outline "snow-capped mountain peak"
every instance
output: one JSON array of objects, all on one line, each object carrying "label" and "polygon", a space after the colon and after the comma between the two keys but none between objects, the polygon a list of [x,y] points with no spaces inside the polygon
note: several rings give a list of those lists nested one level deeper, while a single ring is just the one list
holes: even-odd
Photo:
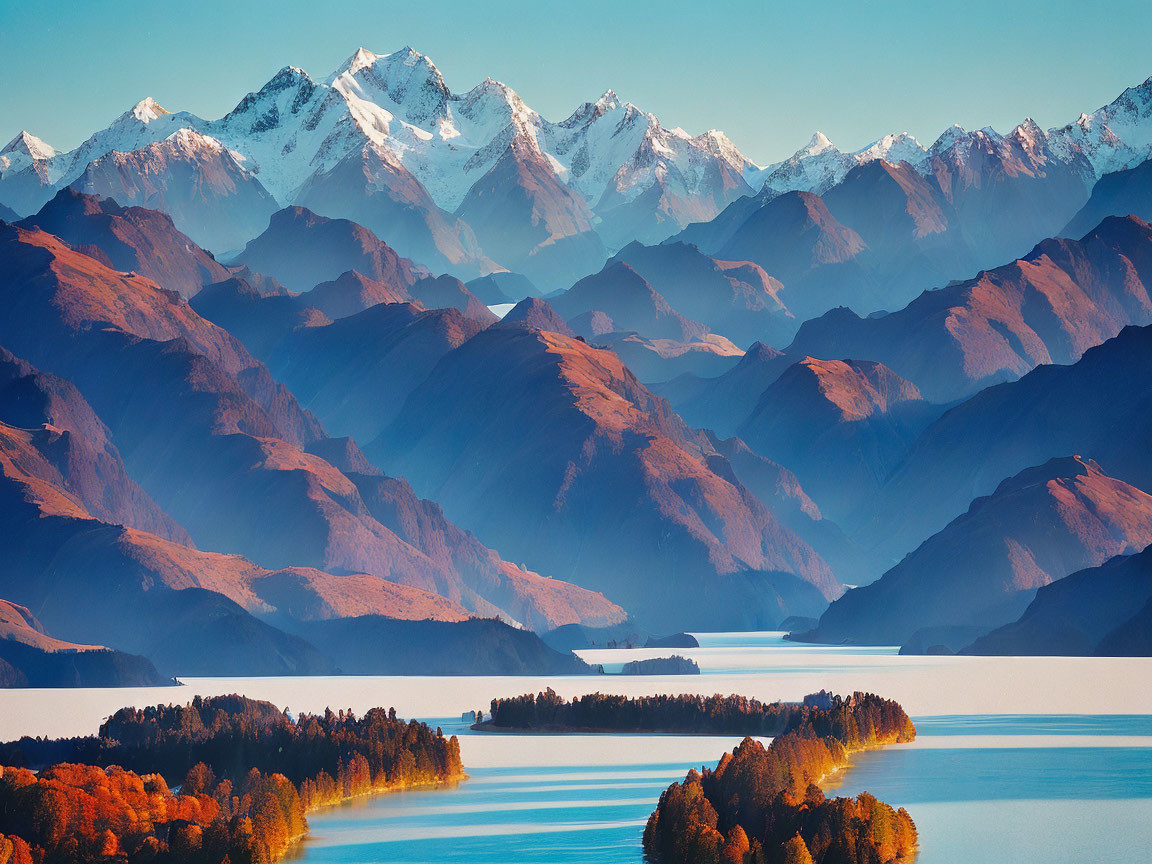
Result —
[{"label": "snow-capped mountain peak", "polygon": [[1082,113],[1076,121],[1062,128],[1049,130],[1048,137],[1053,151],[1063,159],[1072,159],[1077,153],[1088,160],[1096,176],[1133,166],[1152,157],[1152,76],[1137,86],[1127,88],[1111,103],[1089,114]]},{"label": "snow-capped mountain peak", "polygon": [[912,135],[906,131],[899,133],[891,133],[886,135],[854,154],[857,162],[861,164],[877,159],[882,159],[891,163],[907,162],[917,167],[927,158],[927,149]]},{"label": "snow-capped mountain peak", "polygon": [[967,138],[970,134],[959,124],[953,124],[941,133],[934,143],[930,146],[929,151],[932,154],[938,154],[946,151],[951,148],[958,142]]},{"label": "snow-capped mountain peak", "polygon": [[134,105],[130,112],[131,116],[142,123],[148,123],[161,117],[172,113],[161,106],[151,97],[147,97]]},{"label": "snow-capped mountain peak", "polygon": [[1016,141],[1030,157],[1035,159],[1040,157],[1041,152],[1046,145],[1048,136],[1032,118],[1028,117],[1014,128],[1008,137]]},{"label": "snow-capped mountain peak", "polygon": [[[546,166],[590,205],[599,199],[611,182],[637,196],[654,182],[671,178],[690,195],[719,182],[718,196],[729,197],[742,191],[741,181],[716,180],[731,169],[746,177],[758,170],[724,134],[713,130],[694,137],[682,129],[662,127],[656,117],[623,100],[611,89],[579,109],[566,121],[555,125],[540,117],[510,86],[490,77],[466,91],[451,91],[431,58],[407,46],[383,55],[360,46],[327,79],[314,79],[297,66],[285,66],[258,90],[245,96],[228,115],[209,122],[186,113],[170,113],[153,99],[142,100],[71,153],[51,159],[44,181],[47,186],[71,182],[93,161],[114,152],[129,152],[163,141],[184,128],[207,138],[185,133],[170,142],[184,148],[208,146],[206,140],[220,141],[283,204],[290,203],[307,180],[370,146],[376,152],[384,152],[422,183],[438,207],[455,211],[475,183],[512,147],[536,154],[536,164]],[[699,219],[709,214],[707,208],[694,215]]]},{"label": "snow-capped mountain peak", "polygon": [[814,156],[831,149],[835,149],[834,145],[828,137],[821,131],[817,130],[813,135],[808,144],[794,155],[792,158],[800,157],[802,153],[805,156]]},{"label": "snow-capped mountain peak", "polygon": [[22,129],[0,152],[0,180],[8,178],[30,169],[38,176],[47,176],[51,173],[48,169],[56,153],[53,147]]},{"label": "snow-capped mountain peak", "polygon": [[0,152],[0,156],[14,157],[18,155],[34,160],[45,160],[56,156],[56,150],[42,140],[25,130],[21,130]]},{"label": "snow-capped mountain peak", "polygon": [[243,155],[226,147],[217,139],[186,127],[178,130],[163,140],[163,144],[176,150],[191,154],[213,154],[227,152],[238,164],[245,161]]},{"label": "snow-capped mountain peak", "polygon": [[772,196],[794,190],[822,193],[844,177],[851,164],[851,158],[840,152],[823,132],[817,130],[806,144],[787,159],[762,169],[755,179],[766,195]]},{"label": "snow-capped mountain peak", "polygon": [[346,95],[368,101],[406,122],[430,132],[445,118],[447,105],[452,95],[436,65],[426,56],[406,46],[397,52],[379,55],[361,48],[330,77],[327,83],[336,90]]},{"label": "snow-capped mountain peak", "polygon": [[379,59],[379,55],[369,51],[365,47],[360,47],[347,61],[334,72],[331,78],[334,79],[344,74],[354,75],[362,69],[370,67]]},{"label": "snow-capped mountain peak", "polygon": [[609,89],[594,101],[583,103],[569,116],[554,126],[565,129],[574,129],[585,126],[612,111],[620,107],[619,98],[613,90]]},{"label": "snow-capped mountain peak", "polygon": [[[987,128],[972,132],[953,125],[927,149],[908,132],[888,134],[855,152],[842,152],[820,131],[786,160],[762,169],[746,158],[723,132],[714,129],[695,135],[659,120],[609,89],[559,122],[543,119],[509,86],[489,76],[467,91],[452,91],[431,59],[408,46],[384,55],[359,47],[327,79],[314,79],[297,66],[286,66],[220,120],[206,121],[185,112],[170,113],[151,98],[142,100],[70,153],[59,154],[35,137],[23,132],[0,152],[0,201],[6,193],[26,211],[35,209],[52,190],[75,180],[90,163],[114,152],[131,153],[158,143],[192,153],[221,148],[283,205],[293,203],[312,178],[325,177],[346,160],[354,167],[362,153],[429,196],[439,210],[456,212],[470,192],[510,152],[530,165],[534,178],[546,171],[595,212],[602,237],[611,245],[637,238],[635,225],[645,224],[646,239],[658,241],[675,222],[707,220],[730,201],[759,187],[767,198],[793,189],[823,194],[856,166],[877,160],[908,163],[923,174],[938,157],[957,167],[984,165],[986,155],[1020,160],[1025,168],[1050,162],[1077,163],[1081,172],[1098,176],[1152,157],[1152,78],[1126,90],[1115,101],[1060,129],[1045,131],[1029,118],[1005,136]],[[338,175],[354,185],[363,174],[353,168]],[[525,175],[508,171],[498,182],[520,182]]]},{"label": "snow-capped mountain peak", "polygon": [[593,103],[596,107],[605,110],[610,110],[618,107],[620,101],[618,96],[612,89],[608,89]]}]

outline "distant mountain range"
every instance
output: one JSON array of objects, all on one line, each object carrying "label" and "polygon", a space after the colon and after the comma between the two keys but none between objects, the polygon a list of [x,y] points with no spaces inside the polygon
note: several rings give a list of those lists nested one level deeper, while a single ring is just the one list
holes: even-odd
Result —
[{"label": "distant mountain range", "polygon": [[506,86],[489,79],[462,95],[451,91],[428,58],[408,49],[381,57],[361,50],[322,82],[289,66],[218,121],[171,113],[147,99],[67,154],[23,132],[0,155],[0,382],[0,625],[11,630],[0,683],[158,681],[171,674],[595,672],[536,636],[553,628],[766,629],[801,620],[812,641],[902,644],[905,651],[1046,652],[1140,653],[1148,602],[1142,562],[1152,536],[1152,226],[1152,79],[1078,122],[1045,132],[1029,120],[1008,134],[952,128],[926,148],[907,135],[888,135],[858,153],[842,153],[822,136],[778,166],[754,166],[718,131],[691,137],[608,93],[559,122],[544,120]]},{"label": "distant mountain range", "polygon": [[[839,151],[822,133],[781,164],[757,166],[716,129],[693,137],[607,92],[557,122],[544,119],[506,85],[489,78],[464,93],[453,92],[431,59],[407,47],[381,56],[361,48],[323,80],[288,65],[221,119],[207,120],[144,99],[71,151],[61,152],[23,131],[0,152],[0,202],[22,216],[35,212],[62,186],[168,212],[182,231],[216,253],[237,250],[263,229],[272,211],[298,203],[324,215],[355,219],[386,238],[401,254],[463,278],[505,268],[526,274],[548,288],[564,288],[630,242],[657,243],[678,232],[711,254],[748,242],[749,229],[738,231],[751,212],[786,192],[826,194],[836,220],[863,232],[869,267],[890,278],[893,223],[852,217],[869,196],[908,197],[918,245],[930,258],[968,256],[977,267],[1024,254],[1034,241],[1056,234],[1086,201],[1093,184],[1105,174],[1134,167],[1152,155],[1152,80],[1129,90],[1105,107],[1046,132],[1027,119],[1008,134],[951,127],[927,148],[906,133],[888,134],[853,154]],[[872,165],[906,172],[889,192],[878,191]]]}]

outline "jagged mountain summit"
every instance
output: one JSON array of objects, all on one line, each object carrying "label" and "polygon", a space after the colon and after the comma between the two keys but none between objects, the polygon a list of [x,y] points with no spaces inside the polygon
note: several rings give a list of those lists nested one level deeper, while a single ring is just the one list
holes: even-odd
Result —
[{"label": "jagged mountain summit", "polygon": [[1082,113],[1076,121],[1062,128],[1049,131],[1049,137],[1056,152],[1063,156],[1078,152],[1088,159],[1097,177],[1116,171],[1134,167],[1152,156],[1152,76],[1139,85],[1126,89],[1116,100],[1089,114]]},{"label": "jagged mountain summit", "polygon": [[967,163],[971,155],[1016,145],[1039,165],[1053,161],[1086,169],[1093,181],[1110,172],[1134,167],[1152,156],[1152,76],[1139,85],[1125,90],[1116,100],[1091,113],[1083,113],[1074,122],[1044,131],[1029,117],[1006,135],[988,127],[970,132],[957,124],[943,131],[928,148],[906,132],[885,135],[865,148],[844,154],[822,133],[817,131],[807,145],[782,162],[765,167],[755,179],[768,196],[796,190],[822,193],[841,181],[853,167],[880,159],[895,164],[905,161],[923,174],[935,173],[933,160],[942,158]]},{"label": "jagged mountain summit", "polygon": [[[632,239],[660,240],[692,221],[711,218],[732,200],[755,191],[747,182],[761,170],[715,129],[698,136],[663,126],[656,118],[609,92],[556,123],[544,119],[505,84],[489,78],[464,93],[453,92],[431,59],[407,47],[385,55],[360,49],[326,78],[316,79],[298,67],[288,66],[217,121],[167,111],[149,97],[71,151],[59,154],[25,132],[10,144],[0,162],[0,199],[22,213],[34,212],[60,187],[76,182],[96,160],[162,143],[182,129],[197,133],[199,147],[221,147],[281,205],[300,203],[303,192],[337,207],[343,199],[381,191],[426,215],[438,249],[457,270],[483,272],[495,269],[475,248],[475,238],[453,218],[479,182],[507,184],[529,204],[528,219],[544,228],[544,247],[592,227],[555,222],[555,213],[582,209],[620,238],[617,247]],[[500,169],[509,152],[531,165],[530,172],[512,172]],[[153,182],[163,186],[162,174],[152,173]],[[327,187],[343,184],[342,197]]]},{"label": "jagged mountain summit", "polygon": [[972,250],[975,267],[1022,255],[1042,237],[1051,236],[1084,204],[1093,185],[1104,173],[1134,167],[1152,155],[1152,78],[1075,123],[1045,131],[1028,119],[1007,134],[952,126],[926,147],[907,132],[887,134],[857,152],[840,151],[822,132],[782,163],[758,166],[717,129],[695,135],[668,125],[609,90],[558,121],[545,119],[505,83],[488,78],[463,93],[452,90],[430,58],[408,47],[382,55],[360,48],[331,74],[320,79],[295,66],[286,66],[219,120],[168,110],[146,97],[71,151],[61,152],[23,131],[0,152],[0,203],[22,216],[35,212],[64,185],[112,196],[120,203],[164,208],[194,241],[218,254],[237,250],[262,230],[270,213],[283,206],[303,205],[324,216],[353,219],[370,228],[406,257],[465,280],[506,269],[525,274],[547,292],[567,287],[633,241],[659,243],[674,235],[716,255],[754,211],[789,191],[827,194],[876,161],[899,167],[938,191],[957,242]]}]

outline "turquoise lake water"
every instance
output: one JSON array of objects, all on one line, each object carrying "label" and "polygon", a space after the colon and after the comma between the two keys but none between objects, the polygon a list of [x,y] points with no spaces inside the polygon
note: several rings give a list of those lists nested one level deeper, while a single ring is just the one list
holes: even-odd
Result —
[{"label": "turquoise lake water", "polygon": [[[402,715],[427,720],[458,736],[469,779],[450,789],[417,790],[365,799],[309,815],[312,835],[293,852],[294,864],[367,864],[371,862],[466,864],[640,862],[642,829],[662,790],[693,766],[712,765],[738,740],[724,737],[608,735],[522,736],[470,733],[459,715],[501,697],[552,687],[567,698],[589,692],[650,693],[740,693],[762,699],[796,699],[821,687],[842,693],[866,689],[900,701],[917,722],[916,742],[857,755],[851,768],[824,787],[829,795],[854,795],[865,790],[910,812],[920,831],[920,864],[1091,864],[1152,861],[1152,659],[899,657],[892,648],[813,647],[788,643],[777,633],[698,634],[702,648],[678,651],[700,663],[701,676],[498,677],[448,678],[351,677],[190,680],[182,688],[105,690],[9,691],[0,698],[0,739],[26,734],[87,735],[116,707],[188,700],[193,696],[237,692],[302,711],[394,705]],[[581,655],[611,671],[629,660],[673,651],[581,651]]]}]

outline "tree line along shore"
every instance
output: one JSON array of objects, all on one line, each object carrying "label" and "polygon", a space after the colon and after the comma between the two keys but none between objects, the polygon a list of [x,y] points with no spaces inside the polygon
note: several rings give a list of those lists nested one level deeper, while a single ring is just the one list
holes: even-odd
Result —
[{"label": "tree line along shore", "polygon": [[[848,766],[855,751],[914,740],[917,730],[899,703],[863,692],[840,698],[824,691],[806,696],[802,703],[767,703],[741,696],[664,695],[633,697],[596,693],[566,701],[551,690],[491,702],[491,718],[473,728],[499,732],[608,732],[746,735],[739,747],[723,755],[715,769],[690,770],[683,782],[668,787],[648,821],[642,839],[647,860],[656,864],[890,864],[911,858],[917,847],[917,831],[909,814],[864,793],[855,798],[827,798],[819,786],[825,777]],[[767,747],[752,736],[773,738]]]},{"label": "tree line along shore", "polygon": [[[121,709],[102,724],[97,735],[64,739],[25,738],[0,745],[0,788],[0,864],[274,864],[308,831],[307,812],[361,795],[465,779],[458,740],[420,722],[399,720],[394,710],[372,709],[359,718],[351,710],[295,716],[269,703],[234,695],[195,699],[187,705]],[[917,832],[910,815],[864,793],[854,798],[827,798],[819,786],[824,778],[848,765],[854,751],[913,740],[916,728],[898,703],[864,692],[841,698],[822,691],[796,703],[766,703],[740,696],[658,696],[631,698],[597,693],[567,701],[551,691],[491,701],[492,719],[476,727],[494,731],[578,732],[587,730],[771,736],[768,746],[749,736],[713,769],[694,770],[664,791],[642,834],[646,859],[654,864],[893,864],[911,858],[917,847]]]},{"label": "tree line along shore", "polygon": [[351,710],[293,717],[271,704],[234,695],[194,699],[189,705],[121,709],[102,725],[97,736],[53,740],[26,738],[0,745],[0,767],[0,787],[0,864],[85,864],[110,861],[170,864],[271,864],[308,831],[306,812],[366,794],[464,779],[458,740],[422,723],[398,719],[394,710],[372,709],[359,718]]}]

